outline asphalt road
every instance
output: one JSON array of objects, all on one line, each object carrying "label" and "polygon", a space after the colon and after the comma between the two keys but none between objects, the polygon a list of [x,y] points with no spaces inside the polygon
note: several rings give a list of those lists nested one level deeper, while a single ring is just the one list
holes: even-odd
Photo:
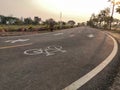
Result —
[{"label": "asphalt road", "polygon": [[[98,30],[87,27],[79,27],[77,28],[69,29],[53,32],[42,34],[30,35],[22,36],[4,37],[0,37],[0,90],[63,90],[75,90],[73,89],[64,89],[74,82],[84,76],[96,67],[101,63],[109,56],[113,49],[114,45],[113,40],[108,36],[104,33]],[[98,82],[91,83],[87,82],[81,87],[79,87],[79,90],[90,90],[90,88],[92,88],[91,90],[99,90],[98,87],[104,87],[98,85],[103,85]],[[97,79],[95,75],[94,77],[97,82]],[[106,81],[100,81],[103,82],[108,82]],[[91,87],[87,87],[90,85],[91,85]],[[106,72],[101,72],[104,73],[108,73]],[[89,83],[89,85],[86,84]]]}]

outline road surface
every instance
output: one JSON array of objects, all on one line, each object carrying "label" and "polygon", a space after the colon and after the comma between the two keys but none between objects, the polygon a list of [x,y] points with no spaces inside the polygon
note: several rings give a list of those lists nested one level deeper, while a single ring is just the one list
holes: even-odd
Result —
[{"label": "road surface", "polygon": [[[87,27],[79,27],[77,28],[69,29],[48,33],[32,35],[20,36],[4,37],[0,37],[0,90],[77,90],[75,89],[84,90],[94,90],[104,88],[100,85],[104,85],[104,87],[107,82],[108,84],[107,79],[105,82],[104,76],[109,72],[102,72],[104,71],[103,69],[107,67],[106,63],[101,63],[113,52],[114,48],[115,42],[111,37],[104,33],[98,30]],[[102,70],[102,71],[97,68],[98,69],[95,71],[94,69],[99,66],[99,68],[101,68],[100,64],[105,65]],[[89,74],[92,75],[94,76],[90,78]],[[117,50],[113,53],[116,54]],[[99,75],[100,71],[101,72],[103,73]],[[95,73],[97,70],[98,71],[99,72]],[[92,70],[95,72],[91,72]]]}]

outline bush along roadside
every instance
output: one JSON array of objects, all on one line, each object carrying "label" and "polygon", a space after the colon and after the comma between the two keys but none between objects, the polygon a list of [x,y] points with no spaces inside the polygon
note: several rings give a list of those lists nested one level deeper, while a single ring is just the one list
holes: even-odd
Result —
[{"label": "bush along roadside", "polygon": [[[11,36],[26,35],[38,33],[41,33],[50,32],[50,27],[47,25],[20,25],[22,26],[18,25],[2,25],[4,26],[0,26],[0,36]],[[64,29],[73,28],[77,26],[64,25],[63,24],[61,28],[59,25],[55,25],[53,29],[55,31],[56,30],[60,30]]]}]

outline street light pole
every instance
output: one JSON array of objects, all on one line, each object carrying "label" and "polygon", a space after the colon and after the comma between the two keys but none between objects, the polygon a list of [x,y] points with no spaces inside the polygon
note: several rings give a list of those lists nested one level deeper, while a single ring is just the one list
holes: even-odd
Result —
[{"label": "street light pole", "polygon": [[114,11],[115,5],[115,0],[113,0],[113,4],[111,16],[110,23],[110,31],[111,29],[113,18]]},{"label": "street light pole", "polygon": [[62,12],[60,12],[60,30],[62,27]]}]

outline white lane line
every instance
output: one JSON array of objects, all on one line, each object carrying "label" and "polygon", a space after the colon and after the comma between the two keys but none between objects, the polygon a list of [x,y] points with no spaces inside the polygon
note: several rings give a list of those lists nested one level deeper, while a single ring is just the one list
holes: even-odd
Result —
[{"label": "white lane line", "polygon": [[90,80],[94,77],[108,65],[113,59],[117,53],[118,49],[118,45],[116,41],[112,36],[108,35],[113,41],[114,42],[114,46],[113,50],[109,56],[101,63],[96,67],[88,73],[76,81],[74,82],[70,85],[63,89],[61,90],[76,90],[80,88],[81,87]]},{"label": "white lane line", "polygon": [[65,34],[63,33],[57,33],[53,35],[55,35],[56,36]]},{"label": "white lane line", "polygon": [[24,42],[29,40],[31,39],[18,39],[16,40],[8,40],[4,42],[8,42],[13,43],[20,42]]}]

